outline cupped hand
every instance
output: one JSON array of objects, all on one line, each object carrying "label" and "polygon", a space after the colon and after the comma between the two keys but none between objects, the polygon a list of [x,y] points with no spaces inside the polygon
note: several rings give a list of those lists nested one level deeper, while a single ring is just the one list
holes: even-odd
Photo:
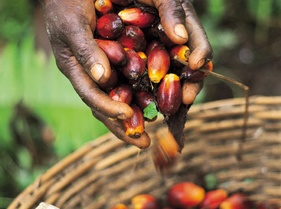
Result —
[{"label": "cupped hand", "polygon": [[[157,8],[159,13],[161,23],[168,37],[175,43],[179,44],[183,44],[187,43],[191,51],[188,63],[189,63],[189,67],[193,70],[197,70],[212,59],[212,48],[208,40],[207,36],[203,27],[190,0],[138,0],[139,2],[144,3]],[[183,103],[188,104],[192,104],[198,94],[202,88],[202,81],[198,83],[188,83],[184,84],[183,89],[183,96],[184,100]]]},{"label": "cupped hand", "polygon": [[[93,37],[93,32],[96,26],[96,16],[93,0],[85,0],[81,1],[77,0],[42,0],[42,4],[46,28],[53,50],[57,65],[61,72],[67,77],[82,100],[91,108],[93,115],[107,126],[110,131],[123,141],[141,148],[145,148],[149,146],[150,142],[149,136],[145,132],[139,139],[132,139],[125,134],[122,120],[132,117],[133,113],[132,109],[127,104],[119,102],[113,100],[99,88],[99,84],[106,83],[110,76],[111,69],[110,64],[105,54],[98,46]],[[211,48],[204,31],[196,15],[191,3],[187,0],[140,0],[138,1],[153,6],[158,9],[162,25],[170,39],[179,44],[188,42],[192,52],[190,56],[189,62],[192,69],[197,69],[201,67],[207,59],[211,59]]]},{"label": "cupped hand", "polygon": [[145,148],[149,146],[150,140],[146,132],[138,139],[133,139],[125,135],[124,129],[122,125],[122,120],[132,117],[133,111],[128,104],[118,102],[113,100],[99,88],[98,84],[103,84],[109,79],[111,70],[109,61],[104,53],[98,46],[93,37],[92,29],[95,29],[96,18],[93,0],[70,0],[46,0],[42,3],[47,33],[49,37],[58,68],[67,77],[82,100],[89,106],[96,117],[107,126],[110,131],[122,140],[141,148]]}]

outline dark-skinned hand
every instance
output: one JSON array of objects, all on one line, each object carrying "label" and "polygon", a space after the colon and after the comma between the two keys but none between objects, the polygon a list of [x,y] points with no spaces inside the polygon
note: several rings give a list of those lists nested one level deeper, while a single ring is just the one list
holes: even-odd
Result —
[{"label": "dark-skinned hand", "polygon": [[[125,134],[122,120],[129,118],[133,115],[132,109],[125,103],[114,101],[105,93],[99,88],[98,84],[104,83],[109,79],[111,70],[109,61],[104,53],[94,40],[92,31],[95,27],[96,21],[95,9],[93,0],[42,0],[42,5],[47,33],[51,44],[58,68],[68,78],[75,90],[86,105],[90,107],[94,116],[99,120],[114,134],[120,139],[127,143],[132,144],[140,148],[147,148],[150,144],[150,138],[145,131],[140,138],[136,139],[131,138]],[[183,44],[187,42],[192,52],[189,59],[189,65],[194,70],[198,69],[204,65],[206,61],[211,59],[212,54],[212,50],[204,30],[200,22],[192,5],[189,0],[139,0],[138,2],[150,5],[154,7],[158,10],[161,22],[168,37],[176,44]],[[183,87],[183,95],[186,90]]]}]

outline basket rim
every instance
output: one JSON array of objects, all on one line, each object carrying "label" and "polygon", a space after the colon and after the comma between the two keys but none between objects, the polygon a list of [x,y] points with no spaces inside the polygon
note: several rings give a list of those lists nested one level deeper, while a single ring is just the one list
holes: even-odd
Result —
[{"label": "basket rim", "polygon": [[[12,209],[17,208],[18,203],[22,202],[26,195],[32,194],[38,198],[50,189],[48,187],[54,180],[52,178],[60,173],[64,169],[84,156],[91,153],[91,160],[94,156],[98,156],[99,153],[103,153],[112,148],[119,147],[123,146],[125,143],[120,140],[114,140],[118,138],[113,134],[113,133],[109,132],[88,142],[87,142],[79,148],[66,156],[52,166],[46,171],[37,177],[34,182],[24,189],[21,193],[17,195],[7,209]],[[238,106],[240,107],[245,105],[245,98],[231,98],[229,99],[225,99],[196,104],[192,105],[188,113],[191,117],[194,126],[197,126],[196,122],[199,120],[193,119],[193,114],[195,118],[197,113],[201,113],[207,110]],[[249,105],[280,105],[281,108],[281,96],[250,96],[249,99]],[[148,129],[156,124],[163,123],[163,117],[159,117],[155,122],[148,124]],[[91,152],[96,148],[104,147],[97,152]],[[85,166],[91,166],[92,164],[97,162],[90,162]],[[29,205],[36,203],[30,200]],[[34,195],[35,191],[40,191],[39,194],[35,194]],[[44,185],[47,181],[49,184]],[[96,161],[100,160],[96,157]],[[189,121],[187,118],[187,124]],[[135,152],[134,150],[131,152]],[[42,185],[44,186],[42,189]]]}]

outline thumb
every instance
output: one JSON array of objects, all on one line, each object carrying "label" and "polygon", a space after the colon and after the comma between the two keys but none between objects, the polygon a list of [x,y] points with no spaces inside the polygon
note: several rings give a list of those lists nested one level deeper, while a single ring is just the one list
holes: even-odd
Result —
[{"label": "thumb", "polygon": [[72,35],[70,39],[69,38],[70,43],[69,43],[73,53],[78,61],[94,81],[99,84],[102,84],[108,81],[109,78],[111,73],[111,69],[109,61],[107,57],[103,51],[98,45],[94,39],[90,27],[87,30],[81,29],[73,35]]},{"label": "thumb", "polygon": [[180,0],[139,0],[139,2],[150,5],[150,6],[154,6],[158,11],[161,23],[164,29],[166,34],[174,43],[178,44],[182,44],[186,43],[188,39],[188,35],[185,24],[185,14],[181,4]]}]

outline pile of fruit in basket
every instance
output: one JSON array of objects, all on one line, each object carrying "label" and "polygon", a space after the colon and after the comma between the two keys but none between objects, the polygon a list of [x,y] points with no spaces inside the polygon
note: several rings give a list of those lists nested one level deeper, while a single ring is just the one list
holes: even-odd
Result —
[{"label": "pile of fruit in basket", "polygon": [[[97,21],[94,33],[94,37],[97,43],[107,56],[111,64],[112,71],[111,76],[108,82],[100,85],[101,89],[109,95],[112,99],[126,103],[131,106],[135,113],[133,117],[123,122],[127,135],[133,138],[138,138],[145,130],[144,121],[152,121],[156,119],[159,113],[164,115],[167,121],[175,115],[176,118],[181,117],[185,117],[189,107],[194,101],[196,94],[202,87],[201,82],[207,74],[198,70],[193,70],[188,67],[188,62],[190,50],[187,44],[179,45],[172,42],[166,34],[159,20],[158,12],[155,8],[135,2],[131,0],[95,0],[95,6],[97,17]],[[182,137],[180,130],[175,131],[171,130],[179,144]],[[213,69],[211,60],[202,67],[211,71]],[[182,95],[182,88],[190,88],[190,94]],[[183,124],[179,124],[169,129],[183,129]],[[178,119],[174,121],[186,121]],[[195,83],[199,85],[189,85]],[[178,135],[174,134],[177,131]]]},{"label": "pile of fruit in basket", "polygon": [[278,209],[278,207],[268,205],[266,202],[262,202],[255,204],[248,198],[246,194],[240,192],[229,194],[223,189],[215,189],[206,191],[204,188],[192,182],[186,182],[180,182],[173,185],[167,192],[165,200],[159,200],[152,195],[148,194],[141,194],[134,196],[131,200],[131,204],[127,205],[120,203],[109,209]]}]

